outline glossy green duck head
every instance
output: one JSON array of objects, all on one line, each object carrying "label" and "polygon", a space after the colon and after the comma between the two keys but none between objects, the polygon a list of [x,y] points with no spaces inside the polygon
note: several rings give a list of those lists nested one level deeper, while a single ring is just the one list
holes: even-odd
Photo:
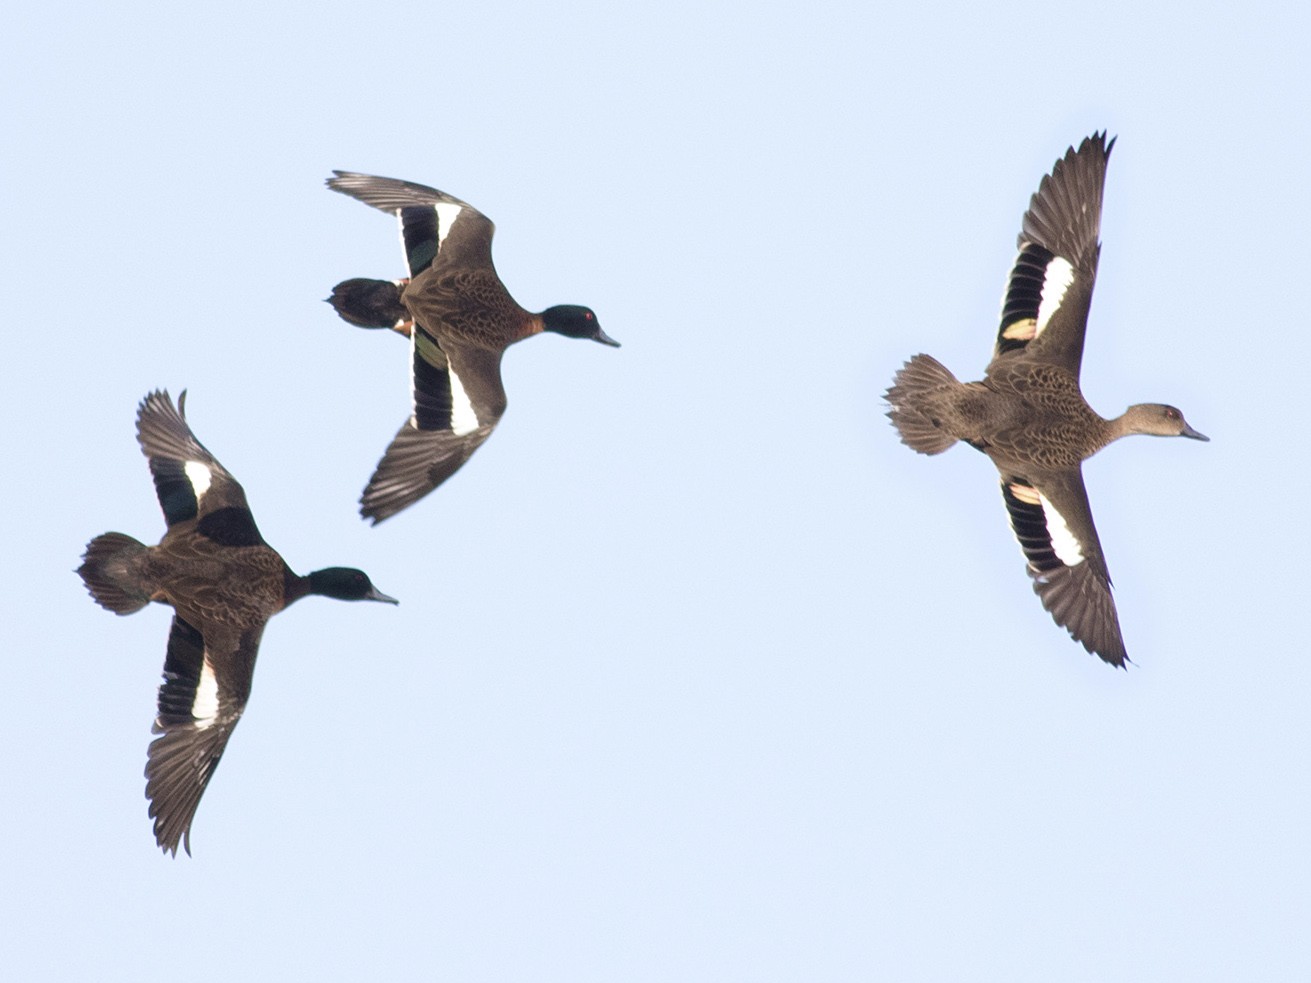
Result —
[{"label": "glossy green duck head", "polygon": [[398,600],[382,593],[375,588],[367,574],[355,568],[332,567],[312,572],[308,575],[309,593],[349,601],[366,600],[397,604]]},{"label": "glossy green duck head", "polygon": [[614,347],[620,347],[619,343],[604,333],[594,312],[587,307],[576,305],[558,305],[545,310],[541,315],[545,330],[573,338],[593,340]]}]

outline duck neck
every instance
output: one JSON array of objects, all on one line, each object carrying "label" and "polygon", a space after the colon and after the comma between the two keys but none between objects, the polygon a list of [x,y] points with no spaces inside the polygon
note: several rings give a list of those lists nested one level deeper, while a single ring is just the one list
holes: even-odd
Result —
[{"label": "duck neck", "polygon": [[301,576],[297,574],[284,564],[284,607],[289,605],[313,592],[310,576]]},{"label": "duck neck", "polygon": [[1100,447],[1104,447],[1108,444],[1125,436],[1140,432],[1131,424],[1130,413],[1127,409],[1124,413],[1110,420],[1101,420],[1104,437]]}]

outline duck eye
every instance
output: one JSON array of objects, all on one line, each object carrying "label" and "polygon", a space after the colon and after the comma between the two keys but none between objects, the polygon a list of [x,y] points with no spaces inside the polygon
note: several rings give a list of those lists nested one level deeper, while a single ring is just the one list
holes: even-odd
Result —
[{"label": "duck eye", "polygon": [[594,314],[588,310],[584,315],[584,319],[589,321],[594,320]]}]

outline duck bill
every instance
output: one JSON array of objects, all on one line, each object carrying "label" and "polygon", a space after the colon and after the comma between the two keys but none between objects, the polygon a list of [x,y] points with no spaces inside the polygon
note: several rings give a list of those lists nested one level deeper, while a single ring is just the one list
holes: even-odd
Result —
[{"label": "duck bill", "polygon": [[1209,442],[1210,438],[1194,429],[1185,423],[1181,436],[1205,442]]},{"label": "duck bill", "polygon": [[609,337],[603,330],[598,327],[595,334],[592,336],[592,340],[596,341],[603,344],[617,348],[621,346],[619,342]]},{"label": "duck bill", "polygon": [[398,600],[377,590],[376,588],[372,588],[369,593],[361,599],[389,603],[395,605],[399,604]]}]

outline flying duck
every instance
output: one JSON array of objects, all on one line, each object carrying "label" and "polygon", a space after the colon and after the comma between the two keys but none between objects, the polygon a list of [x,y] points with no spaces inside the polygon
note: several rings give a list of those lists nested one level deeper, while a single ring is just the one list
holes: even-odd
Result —
[{"label": "flying duck", "polygon": [[328,300],[344,320],[361,327],[389,328],[411,338],[412,413],[384,454],[361,497],[361,514],[376,524],[411,505],[450,477],[491,434],[508,405],[500,374],[501,357],[509,344],[545,331],[620,347],[603,332],[592,309],[576,305],[557,305],[535,315],[515,302],[495,271],[490,249],[495,226],[486,216],[457,198],[418,183],[336,170],[327,187],[398,217],[409,277],[394,281],[356,278],[337,284]]},{"label": "flying duck", "polygon": [[1000,470],[1002,497],[1036,592],[1053,618],[1090,652],[1121,668],[1128,659],[1111,590],[1111,579],[1095,527],[1081,472],[1081,462],[1116,439],[1132,433],[1206,440],[1173,405],[1136,404],[1119,417],[1104,420],[1087,404],[1080,390],[1079,375],[1085,333],[1100,251],[1099,229],[1107,161],[1114,143],[1102,131],[1070,149],[1042,181],[1023,218],[1016,259],[1007,282],[993,357],[981,381],[962,383],[932,356],[917,354],[899,371],[885,397],[902,442],[921,454],[941,454],[960,439],[986,454]]},{"label": "flying duck", "polygon": [[149,466],[168,529],[158,546],[148,546],[127,535],[111,531],[90,541],[78,571],[96,603],[119,615],[132,614],[154,600],[174,607],[153,733],[162,735],[149,744],[146,791],[158,846],[175,856],[180,840],[190,855],[189,833],[197,806],[249,697],[257,652],[266,621],[302,596],[317,594],[344,600],[398,601],[376,590],[365,572],[334,566],[299,577],[261,537],[240,484],[197,440],[185,420],[185,391],[175,407],[166,391],[147,394],[138,408],[137,437]]}]

